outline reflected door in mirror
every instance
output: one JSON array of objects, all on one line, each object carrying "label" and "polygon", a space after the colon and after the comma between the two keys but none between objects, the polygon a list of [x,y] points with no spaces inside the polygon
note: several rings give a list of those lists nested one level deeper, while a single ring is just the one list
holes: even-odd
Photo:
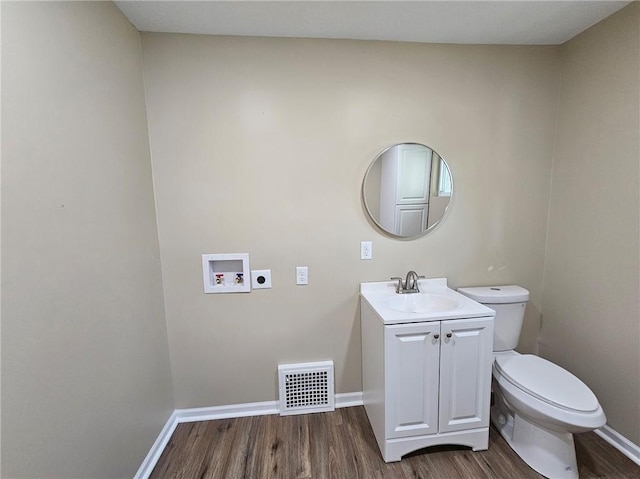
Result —
[{"label": "reflected door in mirror", "polygon": [[424,146],[415,144],[404,144],[388,150],[381,156],[380,215],[380,224],[386,230],[400,236],[412,236],[418,234],[425,230],[427,224],[432,151]]}]

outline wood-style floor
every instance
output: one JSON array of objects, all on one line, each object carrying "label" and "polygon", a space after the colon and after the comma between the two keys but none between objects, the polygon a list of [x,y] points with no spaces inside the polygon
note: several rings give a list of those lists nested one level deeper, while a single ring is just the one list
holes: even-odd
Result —
[{"label": "wood-style floor", "polygon": [[[179,424],[150,477],[154,479],[256,478],[311,479],[372,479],[376,478],[419,479],[495,478],[500,479],[522,479],[543,477],[532,470],[512,451],[493,426],[490,431],[490,445],[487,451],[475,452],[463,447],[438,446],[421,450],[404,457],[402,461],[386,464],[382,459],[363,407],[338,408],[335,412],[280,417],[275,415],[228,419]],[[640,479],[640,467],[593,433],[575,435],[580,479],[607,478]]]}]

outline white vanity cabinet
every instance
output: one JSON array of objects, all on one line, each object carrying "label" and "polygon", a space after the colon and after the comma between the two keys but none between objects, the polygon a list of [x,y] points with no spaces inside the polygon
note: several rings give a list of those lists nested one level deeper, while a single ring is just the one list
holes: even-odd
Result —
[{"label": "white vanity cabinet", "polygon": [[398,461],[404,455],[417,449],[440,444],[457,444],[469,446],[476,450],[488,449],[488,439],[493,333],[493,313],[490,309],[485,317],[479,317],[386,324],[377,312],[366,300],[361,300],[361,313],[363,386],[364,405],[385,462]]}]

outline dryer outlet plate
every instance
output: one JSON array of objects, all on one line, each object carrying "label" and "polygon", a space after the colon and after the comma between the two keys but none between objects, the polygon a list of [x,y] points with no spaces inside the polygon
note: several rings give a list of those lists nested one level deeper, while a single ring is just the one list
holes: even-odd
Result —
[{"label": "dryer outlet plate", "polygon": [[271,278],[271,270],[267,269],[268,270],[251,270],[251,289],[269,289],[272,287]]}]

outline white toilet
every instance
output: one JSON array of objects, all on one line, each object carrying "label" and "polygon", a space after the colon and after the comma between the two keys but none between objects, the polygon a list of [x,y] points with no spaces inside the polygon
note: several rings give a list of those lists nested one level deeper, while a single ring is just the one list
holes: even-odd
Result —
[{"label": "white toilet", "polygon": [[514,349],[518,343],[529,293],[526,289],[513,285],[506,286],[461,288],[457,291],[496,311],[494,323],[494,339],[493,388],[495,404],[491,408],[491,421],[514,451],[531,467],[539,473],[551,479],[577,479],[578,475],[573,433],[589,431],[606,425],[606,417],[593,392],[581,381],[566,370],[538,356],[518,353]]}]

